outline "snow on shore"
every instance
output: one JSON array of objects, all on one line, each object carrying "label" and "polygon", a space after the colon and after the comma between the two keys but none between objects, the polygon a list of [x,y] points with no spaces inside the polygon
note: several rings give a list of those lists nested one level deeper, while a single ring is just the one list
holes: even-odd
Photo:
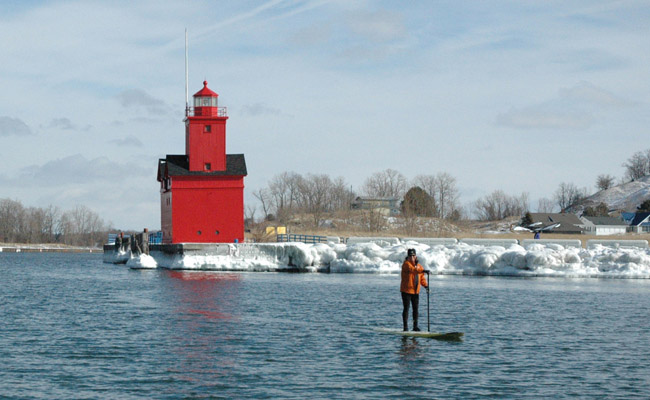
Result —
[{"label": "snow on shore", "polygon": [[[281,271],[290,269],[307,272],[398,274],[408,248],[416,248],[420,263],[434,274],[585,277],[650,278],[650,250],[638,248],[616,248],[597,245],[586,249],[555,244],[529,244],[525,248],[520,245],[498,246],[473,245],[465,243],[432,246],[414,242],[383,246],[373,243],[362,243],[350,245],[338,244],[273,243],[265,244],[244,244],[236,247],[228,254],[165,255],[161,253],[151,253],[158,266],[171,269],[234,271]],[[150,259],[146,263],[146,268],[154,267]]]}]

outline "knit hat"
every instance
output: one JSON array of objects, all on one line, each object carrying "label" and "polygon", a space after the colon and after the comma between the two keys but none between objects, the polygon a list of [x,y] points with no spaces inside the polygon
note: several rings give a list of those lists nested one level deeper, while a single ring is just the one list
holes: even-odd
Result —
[{"label": "knit hat", "polygon": [[417,255],[416,254],[416,250],[414,249],[408,249],[407,251],[407,255],[408,257],[413,256]]}]

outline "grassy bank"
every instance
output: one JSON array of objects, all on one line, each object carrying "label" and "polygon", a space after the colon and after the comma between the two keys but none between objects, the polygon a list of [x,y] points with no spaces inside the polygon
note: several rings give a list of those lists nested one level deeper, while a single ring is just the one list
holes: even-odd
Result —
[{"label": "grassy bank", "polygon": [[[333,220],[332,226],[315,228],[309,223],[310,218],[295,218],[289,224],[274,223],[273,226],[286,226],[288,233],[293,234],[347,237],[393,237],[454,238],[458,239],[471,238],[518,239],[516,240],[533,239],[533,232],[521,232],[512,230],[518,223],[520,219],[515,218],[499,221],[464,221],[454,222],[444,221],[434,218],[421,218],[406,224],[404,219],[395,218],[396,223],[385,226],[380,230],[360,229],[359,224],[355,224],[351,218]],[[605,235],[601,236],[582,234],[541,233],[541,239],[580,240],[584,248],[589,239],[608,240],[650,240],[650,233],[643,234]],[[246,240],[260,242],[272,242],[276,241],[276,235],[265,235],[265,224],[246,234]]]}]

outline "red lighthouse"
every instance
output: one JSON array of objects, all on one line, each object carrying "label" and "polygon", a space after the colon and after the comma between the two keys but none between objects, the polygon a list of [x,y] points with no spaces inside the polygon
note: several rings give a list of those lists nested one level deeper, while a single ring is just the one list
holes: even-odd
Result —
[{"label": "red lighthouse", "polygon": [[185,121],[185,138],[186,146],[184,155],[167,155],[165,159],[159,159],[157,178],[161,185],[161,226],[163,233],[163,243],[210,243],[244,241],[244,204],[243,200],[244,178],[247,174],[244,154],[226,154],[226,122],[228,118],[226,108],[218,106],[218,94],[208,88],[204,80],[204,87],[193,96],[194,107],[188,109]]}]

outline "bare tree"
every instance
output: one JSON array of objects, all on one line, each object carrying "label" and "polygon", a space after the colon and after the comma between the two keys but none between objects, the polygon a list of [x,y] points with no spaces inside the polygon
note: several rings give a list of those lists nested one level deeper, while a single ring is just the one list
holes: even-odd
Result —
[{"label": "bare tree", "polygon": [[24,208],[20,202],[7,199],[0,199],[0,240],[24,243],[51,243],[63,238],[64,243],[74,245],[95,246],[101,243],[107,230],[106,223],[95,213],[83,205],[62,214],[59,208],[51,205],[46,208]]},{"label": "bare tree", "polygon": [[460,208],[458,204],[459,194],[456,185],[456,180],[453,176],[446,172],[440,172],[435,175],[419,175],[414,179],[413,184],[422,188],[433,198],[437,211],[436,216],[441,218],[448,219],[460,218],[461,212]]},{"label": "bare tree", "polygon": [[361,224],[364,229],[369,232],[379,232],[385,230],[388,226],[386,217],[382,213],[382,212],[375,208],[370,209],[362,210],[361,215]]},{"label": "bare tree", "polygon": [[570,205],[572,204],[572,200],[575,192],[577,188],[574,184],[562,182],[557,189],[554,194],[554,198],[562,213]]},{"label": "bare tree", "polygon": [[538,201],[537,212],[540,213],[551,213],[554,211],[555,207],[555,203],[551,200],[547,198],[540,198]]},{"label": "bare tree", "polygon": [[322,174],[310,174],[301,181],[299,188],[300,194],[300,202],[305,212],[311,214],[313,218],[314,227],[318,227],[324,213],[328,211],[331,205],[330,198],[330,193],[333,187],[332,182],[328,175]]},{"label": "bare tree", "polygon": [[253,223],[255,223],[255,216],[257,209],[258,208],[254,205],[247,204],[245,207],[245,225]]},{"label": "bare tree", "polygon": [[[293,208],[296,207],[299,195],[299,187],[303,179],[301,175],[294,172],[283,172],[273,178],[269,185],[269,190],[272,197],[272,203],[275,208],[275,213],[279,220],[284,221],[287,215],[292,212]],[[270,206],[269,211],[272,210]]]},{"label": "bare tree", "polygon": [[608,175],[602,174],[597,177],[596,186],[598,190],[603,191],[601,190],[606,190],[610,188],[614,185],[615,177]]},{"label": "bare tree", "polygon": [[633,181],[640,178],[650,174],[650,148],[644,152],[640,151],[633,154],[623,165],[626,169],[625,176],[628,181]]},{"label": "bare tree", "polygon": [[485,221],[490,221],[502,219],[503,210],[505,207],[505,193],[498,190],[486,196],[475,201],[474,206],[475,212],[477,219]]},{"label": "bare tree", "polygon": [[57,225],[60,219],[61,214],[61,210],[55,206],[50,205],[44,210],[43,233],[45,240],[43,242],[52,243],[57,241],[58,234],[57,229]]},{"label": "bare tree", "polygon": [[[262,188],[253,192],[253,196],[258,199],[262,207],[262,211],[264,215],[264,219],[266,220],[270,212],[271,204],[273,200],[270,195],[269,190]],[[254,216],[254,210],[253,213]]]},{"label": "bare tree", "polygon": [[579,189],[574,183],[568,183],[562,182],[556,191],[554,196],[556,203],[560,208],[561,212],[565,212],[568,207],[577,203],[586,197],[587,197],[587,188]]},{"label": "bare tree", "polygon": [[24,219],[25,217],[24,226],[26,230],[23,236],[22,241],[29,243],[44,243],[46,240],[43,233],[45,225],[45,212],[43,209],[31,207],[25,210]]},{"label": "bare tree", "polygon": [[386,169],[386,170],[372,174],[365,182],[363,189],[366,195],[376,197],[393,197],[402,198],[408,186],[408,181],[400,172],[390,169]]},{"label": "bare tree", "polygon": [[530,209],[529,193],[523,191],[518,198],[514,196],[512,198],[512,202],[511,204],[513,208],[512,212],[516,211],[520,211],[516,214],[510,214],[513,215],[522,215]]},{"label": "bare tree", "polygon": [[458,207],[458,190],[456,186],[456,179],[448,173],[443,172],[436,174],[435,185],[436,195],[433,196],[438,207],[440,217],[444,219],[450,219]]},{"label": "bare tree", "polygon": [[499,220],[513,216],[520,216],[524,214],[528,208],[528,193],[522,193],[519,197],[506,195],[502,190],[497,190],[482,198],[477,200],[474,205],[476,215],[479,220],[490,221]]},{"label": "bare tree", "polygon": [[417,175],[413,180],[412,186],[417,186],[421,188],[431,196],[434,197],[437,188],[436,177],[433,175]]},{"label": "bare tree", "polygon": [[330,204],[328,208],[331,211],[348,210],[354,198],[354,193],[352,190],[351,186],[347,183],[343,177],[338,177],[331,182],[332,185],[330,195]]},{"label": "bare tree", "polygon": [[103,222],[98,215],[87,207],[82,205],[77,205],[74,209],[63,213],[61,219],[61,226],[65,239],[65,243],[72,245],[91,246],[95,245],[103,239],[101,237],[106,229]]},{"label": "bare tree", "polygon": [[23,223],[22,221],[24,212],[24,208],[22,204],[16,200],[4,199],[0,199],[0,239],[5,242],[15,242],[19,241],[20,232],[20,228]]}]

